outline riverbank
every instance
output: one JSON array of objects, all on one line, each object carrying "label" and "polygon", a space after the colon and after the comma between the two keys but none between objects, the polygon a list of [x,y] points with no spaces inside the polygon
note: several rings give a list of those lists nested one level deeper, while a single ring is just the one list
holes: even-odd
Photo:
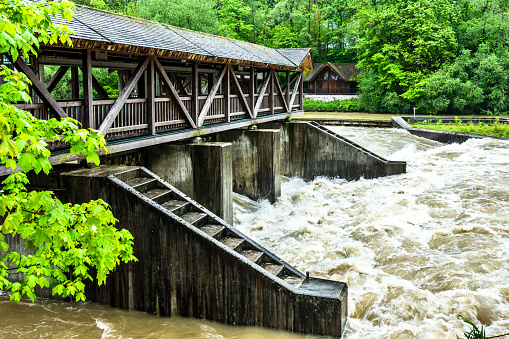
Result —
[{"label": "riverbank", "polygon": [[[334,125],[370,126],[381,127],[392,127],[391,118],[395,115],[389,114],[378,114],[362,112],[306,112],[302,115],[293,117],[294,120],[315,121],[323,124]],[[438,116],[426,115],[416,115],[417,118],[423,118],[436,119]],[[473,118],[486,118],[486,116],[473,116]],[[472,118],[469,116],[461,116],[458,118]],[[500,119],[509,117],[506,116],[501,116]],[[410,114],[406,116],[411,116]]]}]

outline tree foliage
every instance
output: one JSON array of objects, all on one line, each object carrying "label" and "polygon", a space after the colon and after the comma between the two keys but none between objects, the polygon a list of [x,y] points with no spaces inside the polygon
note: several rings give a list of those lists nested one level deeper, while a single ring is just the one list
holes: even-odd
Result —
[{"label": "tree foliage", "polygon": [[[49,161],[50,151],[46,148],[48,142],[59,140],[70,144],[72,153],[84,156],[87,161],[99,164],[99,158],[95,150],[105,147],[105,138],[97,132],[79,128],[78,122],[69,118],[63,119],[38,120],[27,112],[14,107],[13,103],[20,101],[31,102],[28,92],[29,81],[24,74],[15,72],[2,64],[1,73],[5,82],[0,86],[0,162],[8,167],[19,172],[9,175],[3,182],[0,191],[0,214],[2,221],[0,228],[0,289],[11,292],[11,300],[19,301],[23,295],[35,300],[34,288],[51,286],[53,294],[85,301],[84,281],[91,278],[92,270],[99,284],[104,283],[107,275],[122,261],[127,262],[135,259],[132,253],[132,235],[126,230],[118,231],[114,226],[116,221],[106,203],[101,200],[75,205],[62,203],[49,191],[31,191],[27,189],[29,182],[26,173],[32,170],[36,173],[44,172],[48,174],[52,167]],[[70,43],[68,27],[52,25],[51,19],[56,13],[69,20],[73,14],[73,4],[67,1],[34,2],[25,0],[3,0],[0,4],[0,51],[15,59],[20,55],[26,58],[30,52],[35,54],[40,43]],[[13,251],[8,244],[6,237],[18,237],[32,254],[24,254]],[[12,277],[16,272],[23,276],[22,282],[13,282]]]},{"label": "tree foliage", "polygon": [[421,94],[420,88],[425,82],[426,77],[454,58],[457,46],[455,34],[449,23],[456,20],[455,7],[447,0],[420,0],[412,1],[398,0],[383,6],[376,11],[368,10],[360,13],[361,27],[359,34],[361,37],[356,47],[359,52],[359,66],[366,69],[372,68],[376,70],[380,84],[389,90],[399,92],[403,98],[413,99]]}]

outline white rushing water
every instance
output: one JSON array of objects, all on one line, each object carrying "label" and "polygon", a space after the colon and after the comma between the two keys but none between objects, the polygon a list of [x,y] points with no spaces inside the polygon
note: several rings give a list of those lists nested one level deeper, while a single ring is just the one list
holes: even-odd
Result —
[{"label": "white rushing water", "polygon": [[509,207],[509,142],[491,139],[471,140],[463,144],[446,145],[413,136],[404,130],[330,127],[334,131],[391,160],[407,160],[407,173],[383,178],[349,182],[339,179],[318,178],[310,183],[294,177],[283,183],[281,197],[273,206],[267,201],[254,202],[235,194],[235,215],[238,228],[301,271],[309,271],[312,276],[348,282],[349,290],[349,323],[344,338],[454,338],[471,328],[459,318],[460,314],[478,324],[488,325],[487,336],[509,333]]},{"label": "white rushing water", "polygon": [[[336,127],[331,129],[389,159],[407,161],[407,173],[383,178],[349,182],[339,179],[319,178],[309,183],[294,177],[283,183],[282,195],[273,206],[268,201],[255,202],[235,194],[235,213],[237,227],[292,265],[315,276],[347,282],[349,287],[349,322],[344,338],[374,338],[403,339],[408,338],[453,339],[471,328],[458,318],[462,316],[487,326],[487,336],[509,333],[509,215],[509,142],[490,139],[469,141],[461,145],[446,145],[415,137],[402,130]],[[19,303],[10,302],[5,294],[0,293],[0,338],[105,338],[143,338],[274,339],[297,339],[314,337],[251,327],[229,326],[197,319],[158,317],[146,313],[121,310],[91,303],[69,303],[40,299],[33,304],[26,301]]]}]

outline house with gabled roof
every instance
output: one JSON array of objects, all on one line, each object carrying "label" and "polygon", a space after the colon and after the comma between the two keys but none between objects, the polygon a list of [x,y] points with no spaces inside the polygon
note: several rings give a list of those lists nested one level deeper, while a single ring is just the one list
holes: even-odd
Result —
[{"label": "house with gabled roof", "polygon": [[327,63],[314,63],[313,70],[304,72],[304,93],[309,94],[357,94],[358,76],[361,71],[357,68],[355,63]]}]

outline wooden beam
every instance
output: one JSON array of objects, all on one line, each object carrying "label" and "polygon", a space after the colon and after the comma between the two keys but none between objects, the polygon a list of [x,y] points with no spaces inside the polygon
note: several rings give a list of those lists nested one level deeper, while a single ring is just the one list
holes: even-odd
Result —
[{"label": "wooden beam", "polygon": [[302,79],[302,72],[299,72],[296,78],[296,84],[295,84],[289,104],[288,104],[291,110],[293,108],[293,104],[299,87]]},{"label": "wooden beam", "polygon": [[268,73],[260,87],[260,90],[257,102],[256,101],[255,109],[253,113],[255,118],[256,118],[257,114],[258,113],[260,108],[263,101],[264,95],[266,91],[267,87],[268,84],[272,74]]},{"label": "wooden beam", "polygon": [[[290,71],[286,71],[286,84],[285,89],[286,101],[287,105],[289,104],[290,100],[290,83],[291,85],[290,78]],[[289,111],[291,111],[291,107],[287,107],[289,108]]]},{"label": "wooden beam", "polygon": [[[191,82],[192,81],[192,77],[188,76],[186,76],[183,85],[184,88],[188,86]],[[186,92],[187,94],[187,91]]]},{"label": "wooden beam", "polygon": [[49,81],[46,86],[48,91],[50,92],[54,91],[53,90],[63,77],[69,68],[69,66],[61,66]]},{"label": "wooden beam", "polygon": [[290,85],[296,80],[299,75],[299,72],[295,72],[293,76],[291,76],[290,81]]},{"label": "wooden beam", "polygon": [[170,94],[177,103],[177,107],[184,116],[188,123],[193,129],[197,127],[195,123],[191,117],[187,109],[180,98],[175,88],[172,84],[168,76],[157,58],[153,57],[154,62],[155,66],[155,69],[164,82],[166,87]]},{"label": "wooden beam", "polygon": [[155,105],[155,78],[154,61],[155,60],[151,59],[148,66],[147,73],[147,118],[148,130],[150,135],[156,135],[156,128]]},{"label": "wooden beam", "polygon": [[280,83],[278,74],[276,73],[274,69],[271,71],[273,72],[273,76],[275,80],[275,85],[277,89],[277,91],[281,101],[283,104],[286,111],[289,112],[288,104],[284,95],[282,91]]},{"label": "wooden beam", "polygon": [[207,77],[207,91],[210,93],[212,87],[214,83],[214,81],[215,73],[209,73]]},{"label": "wooden beam", "polygon": [[241,105],[243,106],[244,110],[252,117],[250,118],[254,118],[253,113],[250,108],[248,104],[236,75],[230,63],[228,66],[230,70],[230,74],[233,80],[234,86],[238,95],[240,98]]},{"label": "wooden beam", "polygon": [[92,70],[91,55],[92,51],[88,49],[83,52],[82,56],[83,62],[82,72],[83,76],[83,93],[84,117],[82,123],[84,128],[95,128],[95,124],[93,110],[93,91]]},{"label": "wooden beam", "polygon": [[303,110],[303,76],[303,70],[302,72],[301,70],[300,75],[299,92],[300,104],[299,106],[300,110]]},{"label": "wooden beam", "polygon": [[198,124],[199,110],[199,99],[198,97],[200,93],[200,79],[197,64],[197,62],[192,62],[192,91],[191,96],[192,94],[191,101],[191,116],[196,125],[199,126]]},{"label": "wooden beam", "polygon": [[147,67],[150,60],[150,56],[147,56],[144,61],[140,62],[138,66],[131,77],[130,77],[125,86],[120,93],[118,97],[105,118],[101,124],[99,129],[105,136],[123,107],[124,103],[125,103],[137,82]]},{"label": "wooden beam", "polygon": [[[202,126],[206,116],[210,108],[216,94],[221,84],[223,78],[228,69],[228,65],[225,65],[219,77],[209,90],[209,94],[199,115],[198,120],[197,126],[200,127]],[[210,77],[209,80],[210,82]]]},{"label": "wooden beam", "polygon": [[231,81],[230,72],[230,68],[226,66],[226,75],[224,78],[223,88],[224,102],[224,108],[225,122],[230,122],[231,120],[231,115],[230,117],[231,109],[230,98],[231,86],[230,79]]},{"label": "wooden beam", "polygon": [[256,81],[255,76],[255,71],[254,67],[251,67],[250,70],[250,74],[249,91],[251,108],[252,112],[254,112],[255,104],[255,85]]},{"label": "wooden beam", "polygon": [[71,90],[72,94],[71,95],[73,100],[75,99],[79,99],[79,80],[78,67],[71,67]]},{"label": "wooden beam", "polygon": [[269,101],[268,99],[269,104],[270,114],[273,115],[274,113],[274,108],[275,104],[274,97],[274,74],[273,69],[270,71],[271,77],[269,85]]},{"label": "wooden beam", "polygon": [[67,115],[59,105],[58,103],[44,85],[21,57],[18,57],[13,63],[14,67],[23,72],[28,78],[32,82],[32,86],[36,93],[50,110],[50,112],[58,117],[63,118],[67,117]]},{"label": "wooden beam", "polygon": [[176,73],[169,73],[170,79],[174,82],[176,87],[177,87],[178,91],[179,94],[183,94],[188,95],[188,94],[180,79],[174,74]]}]

